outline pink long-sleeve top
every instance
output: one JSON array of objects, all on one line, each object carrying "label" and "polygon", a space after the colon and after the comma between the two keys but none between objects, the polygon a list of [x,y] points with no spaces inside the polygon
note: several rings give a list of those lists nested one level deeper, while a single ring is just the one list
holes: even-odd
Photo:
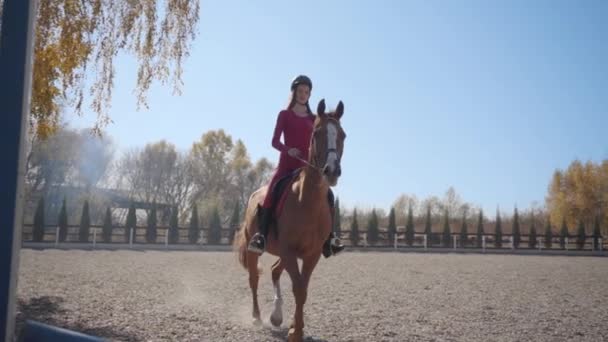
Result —
[{"label": "pink long-sleeve top", "polygon": [[[313,115],[308,115],[302,118],[290,110],[283,110],[278,115],[272,140],[272,146],[276,149],[281,152],[279,164],[285,164],[290,165],[296,168],[301,166],[301,162],[296,159],[289,156],[287,151],[291,148],[296,148],[302,152],[301,159],[308,160],[309,145],[313,129],[313,125],[315,119]],[[281,135],[283,135],[283,142],[281,142]]]}]

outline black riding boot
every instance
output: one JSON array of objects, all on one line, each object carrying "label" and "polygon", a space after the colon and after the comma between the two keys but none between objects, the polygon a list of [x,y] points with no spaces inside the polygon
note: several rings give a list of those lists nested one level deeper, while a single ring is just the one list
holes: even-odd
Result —
[{"label": "black riding boot", "polygon": [[323,254],[326,259],[332,255],[336,255],[344,250],[345,246],[341,244],[340,239],[336,237],[334,231],[333,233],[335,215],[334,198],[333,193],[331,189],[329,189],[328,194],[328,199],[330,207],[331,219],[331,231],[329,236],[325,242],[323,246]]},{"label": "black riding boot", "polygon": [[258,211],[257,215],[258,225],[258,231],[251,239],[248,246],[248,251],[250,251],[261,255],[265,250],[266,241],[268,233],[268,227],[271,215],[271,210],[258,205]]}]

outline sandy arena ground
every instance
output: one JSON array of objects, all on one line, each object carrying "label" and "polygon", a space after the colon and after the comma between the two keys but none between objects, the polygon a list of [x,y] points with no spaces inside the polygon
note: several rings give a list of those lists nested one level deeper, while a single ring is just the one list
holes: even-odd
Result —
[{"label": "sandy arena ground", "polygon": [[[321,260],[312,278],[305,310],[305,336],[311,341],[608,341],[608,259],[599,257],[355,252],[349,252],[337,257]],[[283,326],[279,329],[272,329],[269,322],[273,295],[269,268],[275,258],[267,255],[262,258],[264,273],[260,282],[259,298],[264,322],[262,328],[251,325],[251,298],[247,275],[232,252],[36,250],[26,249],[22,252],[18,290],[18,330],[24,319],[32,319],[118,341],[285,341],[294,306],[289,277],[285,272],[281,279],[285,302]]]}]

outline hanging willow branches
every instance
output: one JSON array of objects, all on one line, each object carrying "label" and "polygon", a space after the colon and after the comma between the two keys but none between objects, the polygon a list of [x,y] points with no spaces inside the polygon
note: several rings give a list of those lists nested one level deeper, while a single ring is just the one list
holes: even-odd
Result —
[{"label": "hanging willow branches", "polygon": [[[79,115],[83,115],[85,95],[90,96],[90,108],[97,116],[95,128],[98,132],[111,121],[108,111],[114,85],[116,57],[123,54],[134,56],[138,63],[135,91],[138,108],[147,107],[146,93],[154,81],[172,85],[173,93],[180,94],[182,85],[183,62],[189,55],[192,41],[196,38],[196,28],[199,18],[200,0],[41,0],[38,6],[35,39],[33,82],[30,125],[34,132],[42,138],[48,137],[58,126],[61,109],[70,107]],[[1,8],[5,0],[0,0]]]}]

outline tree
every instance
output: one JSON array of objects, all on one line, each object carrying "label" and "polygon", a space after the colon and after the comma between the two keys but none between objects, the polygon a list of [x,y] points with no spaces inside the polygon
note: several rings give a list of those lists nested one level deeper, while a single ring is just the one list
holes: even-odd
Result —
[{"label": "tree", "polygon": [[427,244],[429,244],[429,246],[432,242],[432,232],[431,213],[431,206],[427,206],[427,212],[425,224],[425,235],[427,239]]},{"label": "tree", "polygon": [[40,198],[36,210],[34,217],[33,230],[33,242],[41,242],[44,240],[45,228],[44,206],[45,206],[44,202],[44,198]]},{"label": "tree", "polygon": [[529,235],[529,240],[528,244],[529,248],[536,248],[537,242],[537,235],[535,221],[534,216],[532,216],[531,225]]},{"label": "tree", "polygon": [[575,227],[581,219],[586,226],[593,224],[596,214],[601,213],[600,224],[608,225],[608,159],[603,160],[600,164],[596,164],[591,161],[584,163],[577,159],[571,162],[566,170],[556,170],[553,175],[548,190],[546,205],[551,216],[552,222],[560,222],[565,219],[567,227]]},{"label": "tree", "polygon": [[378,242],[379,238],[379,234],[378,219],[375,209],[373,209],[371,215],[368,220],[367,229],[367,241],[370,245],[374,245]]},{"label": "tree", "polygon": [[495,247],[497,248],[501,248],[502,246],[502,225],[501,220],[500,213],[497,209],[496,217],[495,236]]},{"label": "tree", "polygon": [[[394,201],[393,206],[397,214],[396,217],[396,225],[407,225],[407,213],[410,208],[417,213],[418,211],[419,202],[416,196],[412,195],[402,194]],[[399,215],[403,212],[403,216]]]},{"label": "tree", "polygon": [[143,150],[132,150],[127,152],[120,161],[118,166],[119,172],[122,176],[119,181],[120,187],[128,190],[130,195],[135,197],[146,203],[159,202],[169,203],[167,196],[171,188],[170,182],[171,176],[176,170],[176,164],[178,156],[174,145],[163,140],[158,142],[146,144]]},{"label": "tree", "polygon": [[89,237],[90,233],[90,220],[89,205],[88,200],[85,200],[83,206],[79,229],[79,241],[82,242],[88,242]]},{"label": "tree", "polygon": [[247,187],[248,180],[247,177],[248,172],[252,169],[252,164],[248,155],[246,147],[242,140],[238,139],[231,150],[229,161],[228,163],[230,171],[230,183],[234,194],[230,197],[236,197],[239,207],[245,207],[249,195]]},{"label": "tree", "polygon": [[599,239],[602,237],[600,227],[600,222],[599,215],[596,215],[594,222],[593,237],[594,250],[598,250],[599,248]]},{"label": "tree", "polygon": [[192,205],[192,210],[190,224],[188,232],[188,239],[189,243],[194,244],[198,242],[200,235],[200,230],[199,221],[198,210],[196,205]]},{"label": "tree", "polygon": [[59,237],[60,242],[65,242],[67,237],[68,229],[68,223],[67,210],[66,199],[64,198],[62,202],[62,206],[58,217]]},{"label": "tree", "polygon": [[[79,114],[83,114],[84,96],[85,92],[93,96],[90,106],[92,111],[98,115],[94,129],[98,133],[101,128],[111,121],[107,114],[114,84],[116,57],[125,54],[136,56],[138,62],[136,90],[138,108],[147,105],[147,93],[154,80],[164,84],[172,82],[174,93],[181,93],[184,60],[189,56],[192,42],[196,36],[200,5],[198,0],[179,1],[175,0],[123,1],[111,1],[89,0],[78,1],[46,0],[39,3],[35,36],[31,110],[31,126],[39,136],[46,137],[52,134],[58,123],[62,107],[70,105]],[[91,87],[85,91],[87,83]],[[86,76],[93,76],[92,81]]]},{"label": "tree", "polygon": [[229,243],[232,243],[234,239],[235,235],[238,230],[240,226],[241,219],[240,214],[240,205],[241,205],[239,201],[236,201],[234,209],[231,218],[230,223],[230,227]]},{"label": "tree", "polygon": [[195,193],[195,201],[204,199],[219,203],[229,187],[231,170],[228,158],[234,146],[231,135],[226,134],[224,130],[220,129],[221,130],[205,132],[199,141],[194,143],[190,153],[194,167]]},{"label": "tree", "polygon": [[130,241],[131,231],[133,232],[133,242],[135,242],[136,238],[136,230],[137,224],[136,209],[134,203],[132,202],[129,208],[126,220],[125,227],[125,241],[128,242]]},{"label": "tree", "polygon": [[353,212],[353,215],[351,223],[350,236],[349,236],[351,243],[351,245],[356,246],[358,246],[360,237],[359,236],[359,230],[357,218],[357,209],[355,208]]},{"label": "tree", "polygon": [[333,220],[334,224],[333,230],[335,234],[338,238],[341,236],[341,229],[342,231],[341,224],[341,214],[339,198],[336,198],[335,203],[334,222]]},{"label": "tree", "polygon": [[577,247],[579,250],[583,249],[585,244],[586,238],[585,225],[582,219],[579,222],[577,233]]},{"label": "tree", "polygon": [[105,216],[102,229],[103,241],[107,243],[113,242],[112,241],[112,230],[113,228],[111,211],[109,207],[107,207]]},{"label": "tree", "polygon": [[32,143],[31,150],[27,156],[27,165],[26,180],[30,192],[36,192],[40,191],[45,196],[52,186],[65,184],[69,179],[74,177],[79,153],[79,145],[80,136],[76,131],[63,128],[57,130],[55,135],[46,140],[34,139]]},{"label": "tree", "polygon": [[462,222],[460,235],[461,247],[465,248],[468,242],[468,236],[467,217],[467,213],[465,210],[462,217]]},{"label": "tree", "polygon": [[152,207],[149,211],[147,217],[146,241],[148,243],[156,243],[157,239],[157,210],[156,205],[157,204],[153,203]]},{"label": "tree", "polygon": [[520,227],[519,216],[517,208],[516,209],[515,207],[512,227],[513,241],[514,248],[519,248],[520,243],[521,239],[521,234]]},{"label": "tree", "polygon": [[545,248],[551,248],[552,246],[552,242],[553,236],[551,224],[550,217],[547,217],[546,219],[545,236],[544,240]]},{"label": "tree", "polygon": [[477,248],[482,248],[482,243],[484,234],[483,217],[483,210],[480,210],[478,220],[476,234],[476,240]]},{"label": "tree", "polygon": [[388,233],[388,234],[389,243],[392,243],[395,239],[395,238],[397,231],[396,226],[395,209],[396,208],[392,207],[389,214]]},{"label": "tree", "polygon": [[179,242],[179,238],[178,217],[178,209],[177,207],[173,207],[170,220],[169,229],[169,243],[173,244],[177,244]]},{"label": "tree", "polygon": [[446,208],[444,216],[443,229],[442,239],[443,241],[443,246],[448,248],[452,246],[452,241],[451,230],[449,222],[449,213],[447,209]]},{"label": "tree", "polygon": [[444,195],[443,199],[442,204],[443,209],[456,216],[454,217],[462,216],[471,206],[470,204],[463,202],[462,198],[457,193],[455,189],[451,185]]},{"label": "tree", "polygon": [[562,249],[566,248],[566,238],[569,238],[569,232],[568,228],[565,217],[562,221],[562,224],[560,232],[560,246]]},{"label": "tree", "polygon": [[413,216],[413,211],[412,206],[411,204],[408,208],[407,222],[406,225],[406,234],[405,232],[406,238],[406,242],[408,246],[412,246],[414,239],[415,234],[415,230]]},{"label": "tree", "polygon": [[221,232],[222,228],[219,210],[217,207],[214,207],[211,216],[209,224],[209,228],[208,243],[211,244],[219,244],[221,241]]}]

